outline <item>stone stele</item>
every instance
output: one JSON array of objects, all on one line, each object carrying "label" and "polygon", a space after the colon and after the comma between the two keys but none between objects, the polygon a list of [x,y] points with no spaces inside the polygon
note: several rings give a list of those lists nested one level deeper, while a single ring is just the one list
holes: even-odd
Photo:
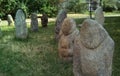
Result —
[{"label": "stone stele", "polygon": [[67,13],[65,9],[61,9],[58,14],[57,17],[55,25],[55,40],[59,41],[57,40],[59,40],[59,35],[61,28],[62,24],[64,20],[67,16]]},{"label": "stone stele", "polygon": [[9,13],[7,17],[8,25],[11,26],[9,25],[14,25],[14,21],[11,15]]},{"label": "stone stele", "polygon": [[104,25],[104,21],[105,21],[104,15],[102,7],[99,6],[95,11],[95,20],[102,25]]},{"label": "stone stele", "polygon": [[26,39],[28,36],[28,30],[26,24],[26,20],[25,15],[22,9],[19,9],[16,14],[15,19],[15,28],[16,32],[15,35],[16,33],[16,38],[22,39]]},{"label": "stone stele", "polygon": [[48,15],[44,13],[43,13],[41,17],[41,21],[42,27],[47,27],[48,25]]},{"label": "stone stele", "polygon": [[37,14],[36,13],[32,13],[31,16],[31,30],[34,31],[38,31],[38,23]]},{"label": "stone stele", "polygon": [[83,22],[81,29],[80,30],[80,36],[76,37],[74,45],[73,58],[73,68],[74,76],[111,76],[112,70],[112,63],[114,48],[114,42],[107,32],[103,27],[103,26],[96,21],[95,20],[87,19]]},{"label": "stone stele", "polygon": [[65,18],[63,22],[61,30],[59,31],[61,31],[60,35],[61,33],[58,45],[59,55],[62,60],[67,61],[72,61],[73,57],[73,46],[75,37],[79,34],[79,32],[77,28],[76,29],[76,24],[74,20],[70,18]]}]

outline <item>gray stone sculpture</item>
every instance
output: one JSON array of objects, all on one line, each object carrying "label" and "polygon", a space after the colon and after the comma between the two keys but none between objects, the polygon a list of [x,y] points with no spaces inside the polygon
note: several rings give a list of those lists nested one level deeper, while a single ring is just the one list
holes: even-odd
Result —
[{"label": "gray stone sculpture", "polygon": [[7,17],[8,24],[9,26],[14,25],[14,21],[11,15],[9,13]]},{"label": "gray stone sculpture", "polygon": [[59,36],[58,38],[60,32],[61,26],[64,20],[67,16],[67,12],[63,9],[61,9],[58,14],[57,17],[57,19],[55,25],[55,40],[59,41],[57,40],[59,40]]},{"label": "gray stone sculpture", "polygon": [[15,19],[15,26],[16,34],[16,38],[22,39],[26,39],[28,36],[28,30],[26,24],[26,20],[25,15],[22,9],[19,9],[16,14]]},{"label": "gray stone sculpture", "polygon": [[34,31],[38,31],[38,23],[37,14],[36,13],[32,13],[31,16],[31,30]]},{"label": "gray stone sculpture", "polygon": [[60,32],[60,37],[58,45],[59,55],[62,60],[67,61],[72,61],[73,57],[73,46],[75,37],[79,34],[79,32],[77,28],[76,29],[76,24],[74,20],[70,18],[65,18],[62,25]]},{"label": "gray stone sculpture", "polygon": [[102,7],[99,6],[95,11],[95,20],[102,25],[104,25],[104,21],[105,21],[104,15]]},{"label": "gray stone sculpture", "polygon": [[76,37],[74,45],[73,58],[73,68],[74,76],[111,76],[112,70],[112,61],[114,49],[114,42],[107,32],[103,27],[103,26],[94,20],[88,19],[86,19],[83,23],[81,28],[80,31],[80,36]]}]

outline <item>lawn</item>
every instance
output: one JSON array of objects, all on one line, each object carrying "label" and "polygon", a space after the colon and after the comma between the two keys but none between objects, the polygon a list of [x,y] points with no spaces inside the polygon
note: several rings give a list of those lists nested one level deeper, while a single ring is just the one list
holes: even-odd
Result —
[{"label": "lawn", "polygon": [[[72,63],[69,63],[63,62],[59,59],[58,54],[57,46],[57,42],[54,41],[54,23],[56,22],[49,22],[49,23],[47,28],[41,28],[43,27],[39,26],[39,31],[37,32],[31,32],[29,28],[29,38],[25,40],[19,40],[15,38],[15,28],[12,26],[2,26],[1,28],[3,33],[3,37],[1,38],[0,39],[0,76],[73,76],[72,69]],[[120,38],[120,17],[115,17],[109,18],[107,16],[104,26],[115,42],[115,50],[113,60],[113,75],[111,76],[120,76],[120,40],[119,42]],[[78,24],[79,24],[85,19],[75,19],[77,23]]]}]

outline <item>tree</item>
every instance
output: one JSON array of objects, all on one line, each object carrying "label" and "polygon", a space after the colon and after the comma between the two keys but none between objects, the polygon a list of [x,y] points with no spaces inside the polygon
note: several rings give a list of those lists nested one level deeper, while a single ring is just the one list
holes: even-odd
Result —
[{"label": "tree", "polygon": [[102,0],[103,6],[103,10],[106,11],[112,12],[112,11],[117,9],[116,4],[116,2],[119,0]]},{"label": "tree", "polygon": [[16,11],[20,8],[24,10],[27,15],[31,14],[32,12],[41,13],[46,13],[50,16],[52,16],[56,14],[58,6],[57,8],[57,6],[58,0],[0,0],[0,6],[1,4],[0,9],[0,17],[5,19],[7,14],[12,14],[13,18],[15,15]]}]

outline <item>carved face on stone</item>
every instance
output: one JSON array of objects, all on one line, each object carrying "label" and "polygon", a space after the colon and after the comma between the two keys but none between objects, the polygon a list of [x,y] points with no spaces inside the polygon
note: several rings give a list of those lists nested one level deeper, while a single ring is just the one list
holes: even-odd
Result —
[{"label": "carved face on stone", "polygon": [[97,22],[93,20],[88,19],[84,21],[80,30],[81,40],[82,43],[85,47],[90,48],[95,48],[99,46],[105,39],[107,35],[105,34],[107,34],[104,29],[99,28],[103,25],[97,26],[99,24]]},{"label": "carved face on stone", "polygon": [[66,35],[70,34],[76,29],[76,25],[73,19],[67,18],[65,18],[63,22],[62,27],[61,29],[64,35]]}]

